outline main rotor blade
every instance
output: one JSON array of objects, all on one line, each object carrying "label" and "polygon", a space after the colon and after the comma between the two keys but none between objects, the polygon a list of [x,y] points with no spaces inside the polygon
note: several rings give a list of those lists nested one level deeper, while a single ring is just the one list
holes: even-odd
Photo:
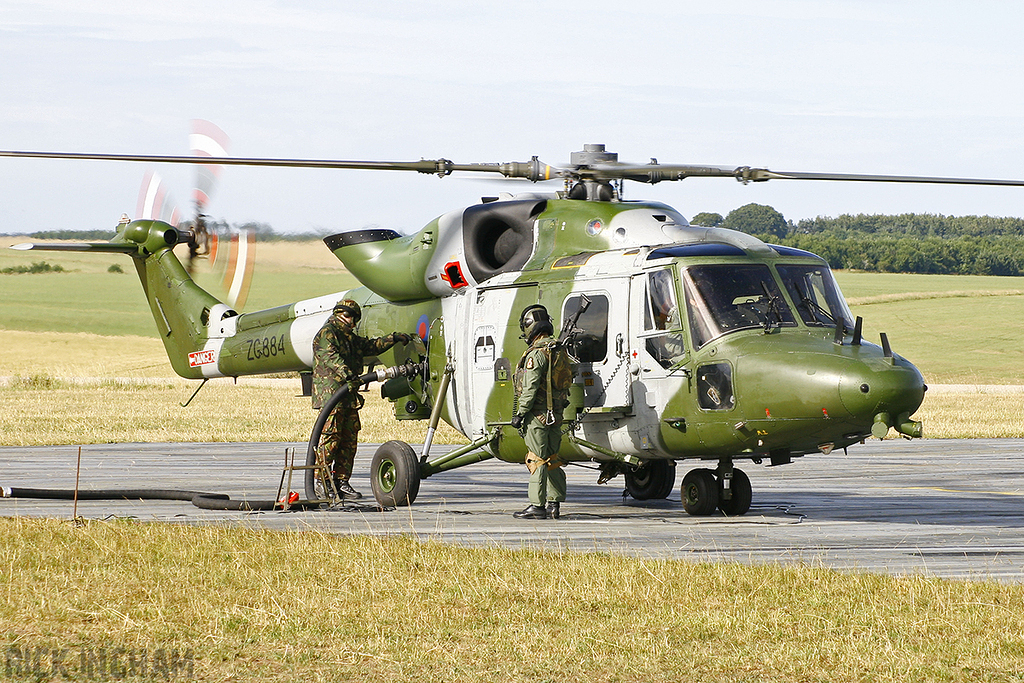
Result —
[{"label": "main rotor blade", "polygon": [[474,172],[497,173],[513,178],[523,178],[535,181],[549,180],[560,176],[560,171],[540,162],[535,158],[530,162],[456,164],[446,159],[412,161],[408,162],[262,158],[224,157],[202,157],[151,155],[17,151],[0,151],[0,157],[51,159],[145,162],[151,163],[200,164],[213,164],[274,167],[414,171],[421,173],[445,176],[455,172]]},{"label": "main rotor blade", "polygon": [[306,159],[171,156],[19,151],[0,151],[0,157],[192,164],[217,164],[243,166],[409,171],[446,176],[456,172],[497,173],[509,178],[518,178],[537,182],[561,178],[603,180],[622,179],[651,184],[666,181],[677,181],[692,177],[730,177],[744,183],[783,179],[802,180],[1007,186],[1024,186],[1024,180],[965,178],[922,176],[796,172],[778,172],[763,168],[697,165],[600,163],[562,168],[549,166],[534,157],[528,162],[458,164],[446,159],[422,160],[409,162]]},{"label": "main rotor blade", "polygon": [[942,184],[979,185],[1007,186],[1024,186],[1024,180],[965,178],[924,176],[822,173],[808,172],[774,172],[767,169],[754,169],[746,167],[737,170],[737,179],[741,181],[748,181],[759,182],[774,179],[818,180],[839,181]]},{"label": "main rotor blade", "polygon": [[741,182],[760,182],[781,179],[867,182],[911,183],[977,185],[1012,186],[1024,186],[1024,180],[989,179],[918,176],[806,172],[778,172],[763,168],[718,166],[673,165],[663,164],[631,165],[625,164],[598,164],[575,171],[579,176],[600,179],[626,179],[649,184],[665,181],[676,181],[691,177],[731,177]]}]

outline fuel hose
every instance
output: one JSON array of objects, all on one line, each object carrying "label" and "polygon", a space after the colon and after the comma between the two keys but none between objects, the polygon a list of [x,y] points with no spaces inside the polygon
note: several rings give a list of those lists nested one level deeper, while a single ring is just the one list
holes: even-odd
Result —
[{"label": "fuel hose", "polygon": [[316,500],[318,496],[315,487],[316,450],[321,438],[326,423],[331,413],[340,402],[350,391],[350,387],[363,385],[375,381],[383,381],[397,377],[412,377],[425,370],[426,361],[419,363],[410,362],[405,364],[368,372],[362,375],[356,380],[342,384],[323,405],[313,428],[307,447],[306,466],[304,480],[304,492],[307,500]]},{"label": "fuel hose", "polygon": [[[230,495],[204,492],[168,489],[127,488],[86,490],[62,489],[47,489],[0,486],[0,497],[9,498],[64,500],[157,500],[186,501],[201,509],[235,511],[268,511],[278,508],[277,500],[231,500]],[[423,371],[424,363],[410,363],[369,372],[359,377],[356,382],[343,384],[322,407],[308,443],[306,465],[311,466],[316,464],[316,449],[329,415],[348,392],[352,384],[360,385],[375,381],[382,381],[400,376],[411,377]],[[304,487],[307,499],[314,501],[317,497],[314,486],[315,470],[307,468],[305,472]],[[297,509],[320,506],[313,503],[293,503],[288,508]]]},{"label": "fuel hose", "polygon": [[275,510],[276,502],[272,500],[257,501],[241,500],[232,500],[227,494],[165,489],[114,489],[80,490],[66,489],[43,489],[0,486],[0,497],[61,500],[160,500],[187,501],[199,508],[209,510],[249,511]]}]

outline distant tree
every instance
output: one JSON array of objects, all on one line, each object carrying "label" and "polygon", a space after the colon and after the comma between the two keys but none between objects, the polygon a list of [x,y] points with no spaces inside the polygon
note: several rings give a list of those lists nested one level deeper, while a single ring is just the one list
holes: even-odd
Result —
[{"label": "distant tree", "polygon": [[721,214],[710,212],[702,212],[693,216],[689,222],[693,225],[708,227],[717,227],[721,226],[725,219]]},{"label": "distant tree", "polygon": [[56,239],[79,240],[108,240],[112,238],[115,233],[109,230],[51,230],[32,233],[28,236],[34,239],[49,240]]},{"label": "distant tree", "polygon": [[258,240],[264,241],[277,239],[278,235],[270,224],[261,222],[250,221],[240,225],[236,226],[240,229],[253,232]]},{"label": "distant tree", "polygon": [[984,253],[979,255],[975,264],[975,271],[980,274],[988,275],[1007,276],[1019,276],[1021,273],[1019,263],[1007,255],[1001,254]]},{"label": "distant tree", "polygon": [[766,235],[781,239],[786,237],[789,231],[789,224],[781,213],[769,206],[751,203],[731,211],[722,223],[722,227],[757,235]]}]

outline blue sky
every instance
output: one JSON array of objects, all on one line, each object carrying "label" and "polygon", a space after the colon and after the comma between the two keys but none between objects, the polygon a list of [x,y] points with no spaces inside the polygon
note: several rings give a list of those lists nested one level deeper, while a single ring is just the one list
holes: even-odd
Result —
[{"label": "blue sky", "polygon": [[[229,133],[237,156],[399,160],[444,157],[459,162],[527,161],[533,155],[560,164],[585,143],[603,142],[624,161],[763,166],[776,170],[1024,178],[1024,39],[1024,4],[1013,2],[766,0],[631,2],[447,1],[296,2],[216,0],[67,2],[59,0],[0,1],[0,149],[187,155],[190,118],[208,118]],[[382,172],[227,168],[209,212],[234,224],[257,219],[284,231],[341,231],[374,225],[409,232],[442,213],[498,192],[558,187]],[[819,215],[916,212],[1024,216],[1024,188],[897,186],[781,181],[746,186],[724,179],[693,179],[654,186],[627,184],[627,197],[664,200],[689,217],[700,211],[726,212],[749,202],[770,204],[794,221]],[[138,164],[0,159],[0,233],[62,228],[105,229],[134,208],[145,167]],[[182,203],[190,193],[191,171],[178,167],[156,168]]]}]

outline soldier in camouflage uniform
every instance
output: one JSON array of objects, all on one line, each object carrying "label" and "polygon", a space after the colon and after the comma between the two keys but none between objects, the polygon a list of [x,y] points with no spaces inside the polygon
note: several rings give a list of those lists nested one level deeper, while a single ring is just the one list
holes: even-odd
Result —
[{"label": "soldier in camouflage uniform", "polygon": [[313,339],[314,364],[313,369],[313,408],[319,410],[343,384],[350,383],[350,389],[333,410],[325,425],[318,449],[318,456],[330,464],[336,488],[345,499],[361,499],[361,494],[353,489],[349,483],[358,441],[358,433],[361,426],[358,411],[363,406],[363,398],[358,392],[358,378],[363,374],[364,358],[375,356],[388,350],[398,342],[406,344],[412,339],[409,334],[396,332],[384,337],[370,339],[357,335],[354,328],[361,316],[360,306],[354,300],[344,299],[334,306],[332,315]]},{"label": "soldier in camouflage uniform", "polygon": [[528,452],[526,463],[530,471],[529,496],[531,505],[512,516],[521,519],[558,519],[560,512],[560,503],[566,498],[566,477],[562,468],[564,464],[557,459],[560,444],[563,411],[568,404],[568,394],[572,379],[572,372],[566,352],[552,337],[553,327],[545,307],[533,304],[524,309],[520,318],[520,327],[530,346],[520,360],[515,373],[516,407],[511,422],[513,427],[523,430]]}]

